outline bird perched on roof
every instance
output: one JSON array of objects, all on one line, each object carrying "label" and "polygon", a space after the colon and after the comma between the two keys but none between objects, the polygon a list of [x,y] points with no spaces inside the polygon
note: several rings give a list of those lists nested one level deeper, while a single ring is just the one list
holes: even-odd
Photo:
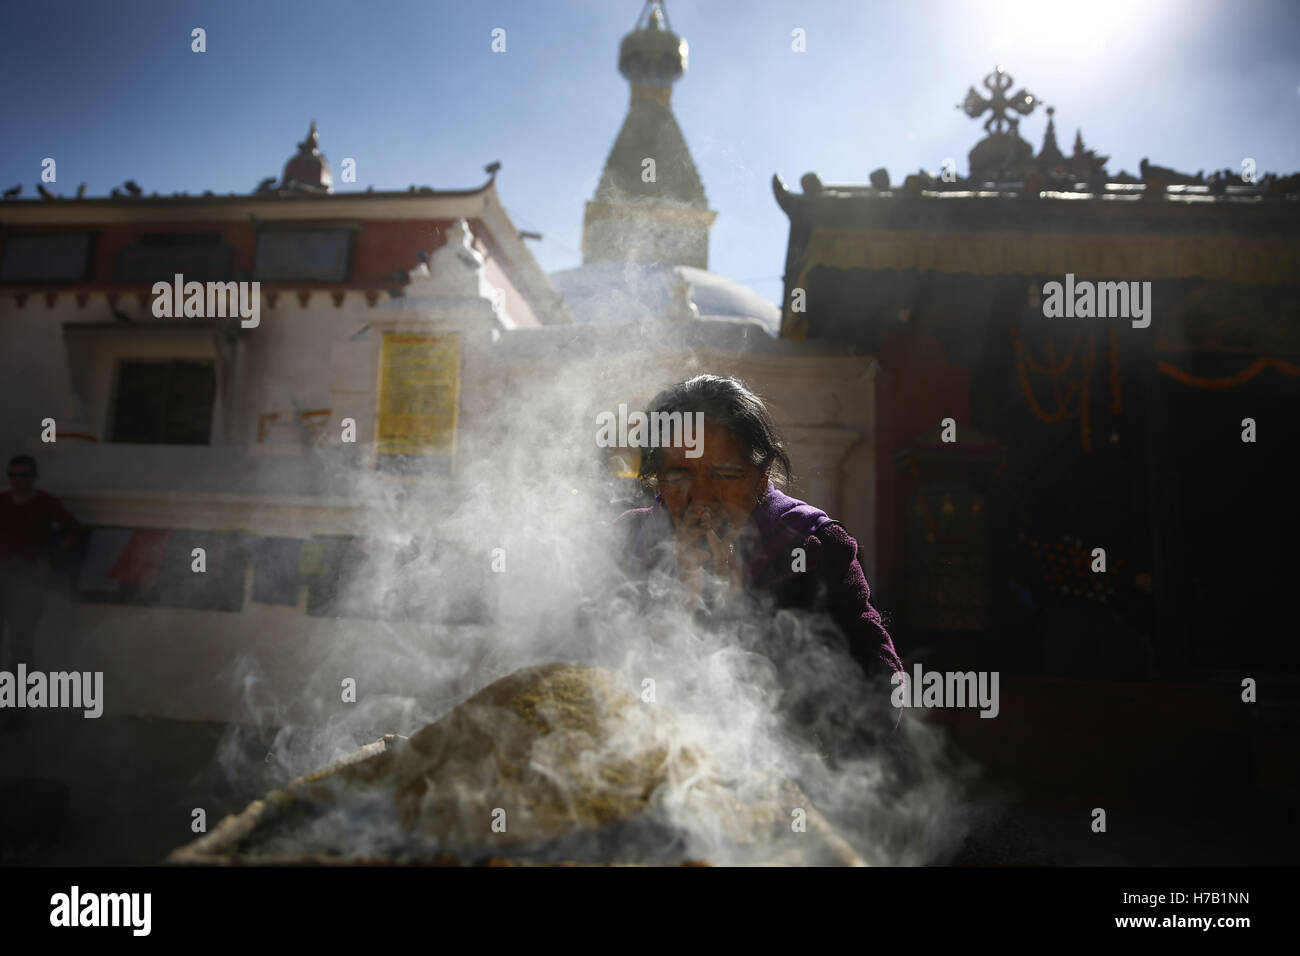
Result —
[{"label": "bird perched on roof", "polygon": [[44,199],[51,200],[56,198],[43,184],[37,183],[37,193]]},{"label": "bird perched on roof", "polygon": [[128,180],[124,182],[123,186],[130,195],[134,197],[138,197],[142,194],[142,190],[134,180]]},{"label": "bird perched on roof", "polygon": [[260,181],[255,191],[258,192],[263,192],[271,190],[274,186],[276,180],[274,176],[270,176]]},{"label": "bird perched on roof", "polygon": [[81,183],[78,187],[76,194],[76,198],[80,199],[85,197],[88,188],[86,183]]},{"label": "bird perched on roof", "polygon": [[501,161],[494,161],[484,167],[485,172],[494,176],[501,167]]},{"label": "bird perched on roof", "polygon": [[15,198],[21,193],[21,183],[4,192],[3,195],[4,199]]}]

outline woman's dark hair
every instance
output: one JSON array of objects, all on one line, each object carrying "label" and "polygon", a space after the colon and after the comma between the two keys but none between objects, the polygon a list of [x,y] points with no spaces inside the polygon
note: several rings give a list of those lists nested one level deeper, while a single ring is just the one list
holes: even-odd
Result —
[{"label": "woman's dark hair", "polygon": [[[650,404],[649,413],[702,413],[706,421],[724,428],[735,438],[753,465],[761,469],[772,467],[772,479],[775,483],[788,485],[793,479],[790,461],[771,417],[763,401],[739,379],[703,374],[669,387],[656,395]],[[642,479],[654,478],[662,468],[663,452],[661,447],[644,448],[639,473]]]}]

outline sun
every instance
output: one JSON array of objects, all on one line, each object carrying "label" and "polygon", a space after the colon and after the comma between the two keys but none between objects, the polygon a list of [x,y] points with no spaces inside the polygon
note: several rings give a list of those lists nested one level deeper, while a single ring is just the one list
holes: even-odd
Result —
[{"label": "sun", "polygon": [[969,9],[970,14],[987,23],[990,52],[1007,62],[1035,52],[1081,65],[1101,65],[1115,57],[1150,25],[1169,11],[1170,0],[1091,0],[1086,5],[1049,0],[995,0],[991,3],[974,4]]}]

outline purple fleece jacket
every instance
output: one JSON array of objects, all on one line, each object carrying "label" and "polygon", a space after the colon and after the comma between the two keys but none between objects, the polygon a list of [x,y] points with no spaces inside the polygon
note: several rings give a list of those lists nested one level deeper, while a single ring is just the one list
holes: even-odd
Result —
[{"label": "purple fleece jacket", "polygon": [[[857,556],[858,544],[846,530],[820,509],[786,495],[769,483],[767,493],[759,502],[739,538],[745,565],[745,587],[770,593],[779,607],[812,607],[823,592],[827,611],[848,640],[850,651],[868,677],[876,678],[903,671],[903,665],[877,611],[870,602],[870,589]],[[632,529],[630,564],[633,570],[642,573],[669,554],[674,528],[661,496],[657,496],[653,506],[624,512],[615,523]],[[806,571],[791,571],[793,548],[802,547],[806,555]]]}]

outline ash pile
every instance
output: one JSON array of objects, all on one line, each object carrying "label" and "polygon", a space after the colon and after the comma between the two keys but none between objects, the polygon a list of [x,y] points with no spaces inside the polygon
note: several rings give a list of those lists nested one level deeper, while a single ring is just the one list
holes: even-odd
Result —
[{"label": "ash pile", "polygon": [[664,708],[646,703],[603,669],[555,664],[522,669],[492,684],[408,738],[389,736],[324,769],[296,780],[221,822],[211,833],[171,853],[168,862],[195,864],[587,864],[866,865],[857,852],[831,828],[794,783],[760,770],[743,779],[727,778]]}]

